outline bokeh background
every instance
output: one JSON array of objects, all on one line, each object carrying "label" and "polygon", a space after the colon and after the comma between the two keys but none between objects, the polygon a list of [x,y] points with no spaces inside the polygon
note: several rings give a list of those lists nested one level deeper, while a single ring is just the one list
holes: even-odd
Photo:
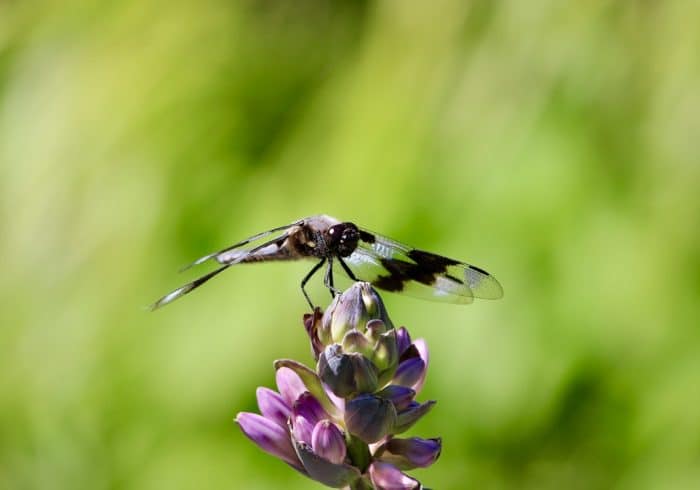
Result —
[{"label": "bokeh background", "polygon": [[[393,320],[428,340],[433,360],[422,399],[438,399],[438,405],[411,433],[445,440],[443,454],[436,466],[412,473],[436,489],[487,488],[672,489],[700,488],[700,53],[699,4],[681,1],[493,2],[489,1],[259,2],[129,0],[108,2],[0,1],[0,487],[4,489],[305,489],[321,488],[255,448],[231,422],[237,411],[255,411],[254,388],[274,384],[273,359],[287,357],[312,362],[300,319],[306,307],[297,285],[309,263],[235,267],[189,297],[153,314],[142,308],[201,271],[177,274],[180,265],[256,232],[311,214],[328,213],[423,248],[472,262],[494,273],[505,287],[505,299],[462,307],[384,295]],[[310,292],[325,302],[328,296],[317,283]]]}]

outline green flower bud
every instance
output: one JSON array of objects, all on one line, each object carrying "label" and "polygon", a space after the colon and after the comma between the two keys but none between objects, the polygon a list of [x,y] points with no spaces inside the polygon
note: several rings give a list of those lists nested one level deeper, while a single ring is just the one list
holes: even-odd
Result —
[{"label": "green flower bud", "polygon": [[344,352],[349,353],[359,353],[368,358],[372,357],[374,348],[374,344],[364,335],[357,330],[354,329],[347,332],[342,341],[342,347]]},{"label": "green flower bud", "polygon": [[396,331],[392,329],[388,332],[380,335],[374,348],[371,359],[377,368],[381,373],[388,371],[394,372],[398,364],[399,359],[398,350],[396,339]]},{"label": "green flower bud", "polygon": [[368,321],[376,319],[382,320],[389,329],[393,327],[380,297],[368,282],[357,282],[343,293],[335,298],[323,316],[318,337],[326,343],[334,342],[339,343],[348,331],[355,329],[364,333]]}]

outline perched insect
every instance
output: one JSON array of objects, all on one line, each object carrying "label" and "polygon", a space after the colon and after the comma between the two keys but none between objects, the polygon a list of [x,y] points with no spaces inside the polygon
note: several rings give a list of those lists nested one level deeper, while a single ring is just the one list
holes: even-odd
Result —
[{"label": "perched insect", "polygon": [[[152,305],[151,309],[157,309],[192,291],[232,265],[251,262],[308,259],[317,259],[317,263],[301,281],[302,292],[310,306],[314,306],[304,287],[313,275],[326,263],[324,283],[333,296],[340,292],[334,287],[333,265],[336,260],[346,275],[354,281],[365,281],[380,289],[392,292],[399,292],[425,299],[463,304],[471,303],[474,298],[495,299],[502,298],[503,290],[498,281],[487,272],[475,266],[428,252],[415,249],[361,228],[350,222],[341,222],[327,215],[317,215],[260,233],[219,251],[200,258],[185,268],[200,264],[211,259],[223,265],[211,272],[167,294]],[[271,239],[266,238],[276,233],[282,233]]]}]

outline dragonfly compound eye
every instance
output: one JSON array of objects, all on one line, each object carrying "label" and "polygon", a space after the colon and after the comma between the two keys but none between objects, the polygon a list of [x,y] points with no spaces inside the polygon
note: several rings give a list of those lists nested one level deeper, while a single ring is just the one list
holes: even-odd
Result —
[{"label": "dragonfly compound eye", "polygon": [[353,253],[357,247],[360,236],[359,231],[353,223],[342,223],[341,225],[337,225],[343,227],[337,247],[338,253],[341,257],[346,257]]}]

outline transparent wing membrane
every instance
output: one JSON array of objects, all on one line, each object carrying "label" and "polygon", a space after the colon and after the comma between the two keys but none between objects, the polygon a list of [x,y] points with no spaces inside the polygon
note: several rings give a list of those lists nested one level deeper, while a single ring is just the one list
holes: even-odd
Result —
[{"label": "transparent wing membrane", "polygon": [[[287,230],[294,226],[302,223],[302,220],[297,222],[283,226],[277,227],[252,236],[244,240],[213,253],[204,256],[187,265],[180,269],[181,272],[187,270],[192,267],[203,263],[211,259],[216,259],[220,263],[225,263],[232,262],[238,256],[248,253],[253,249],[260,248],[256,243],[274,233],[280,231]],[[249,245],[247,249],[241,250],[234,254],[233,251],[246,245]],[[228,262],[224,259],[228,257]]]},{"label": "transparent wing membrane", "polygon": [[378,288],[430,300],[464,304],[471,303],[475,297],[485,299],[497,299],[503,296],[502,287],[495,278],[482,269],[452,259],[416,249],[363,229],[363,239],[353,254],[345,260],[358,279],[368,281]]},{"label": "transparent wing membrane", "polygon": [[[477,267],[446,257],[413,248],[388,238],[325,215],[318,215],[265,231],[216,252],[203,256],[182,270],[210,261],[216,261],[220,267],[178,288],[156,301],[150,308],[155,310],[189,293],[233,265],[246,262],[290,260],[309,258],[321,260],[302,281],[302,289],[310,305],[314,307],[303,286],[325,261],[349,277],[368,282],[380,289],[434,301],[462,304],[472,303],[474,298],[497,299],[503,297],[503,290],[498,281],[487,272]],[[336,229],[331,227],[344,225],[359,231],[359,240],[355,236],[357,247],[343,252],[334,243],[331,235]],[[327,269],[325,284],[334,292],[332,269]],[[350,250],[354,250],[349,256],[345,256]]]},{"label": "transparent wing membrane", "polygon": [[[162,297],[150,306],[150,310],[156,310],[187,294],[200,286],[229,267],[242,262],[269,260],[281,260],[290,258],[281,245],[289,234],[289,230],[299,223],[293,224],[275,228],[253,236],[219,251],[203,256],[181,270],[185,270],[213,259],[223,266],[196,279],[176,289]],[[285,233],[270,240],[264,240],[274,233],[285,229]]]}]

